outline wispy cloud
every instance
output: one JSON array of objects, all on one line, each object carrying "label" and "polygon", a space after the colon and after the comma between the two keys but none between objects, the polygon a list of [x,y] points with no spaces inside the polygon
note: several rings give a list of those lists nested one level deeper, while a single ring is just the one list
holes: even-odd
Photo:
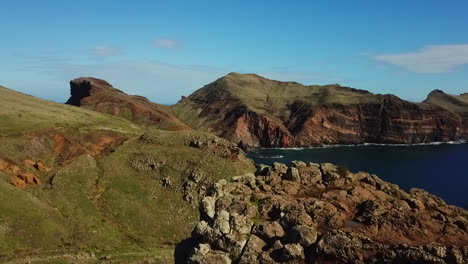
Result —
[{"label": "wispy cloud", "polygon": [[[181,96],[188,96],[197,89],[211,82],[232,71],[243,72],[251,72],[242,70],[237,67],[213,67],[202,65],[183,65],[173,64],[152,60],[125,60],[107,61],[109,60],[80,62],[48,54],[36,56],[21,55],[24,62],[23,67],[17,70],[22,73],[33,74],[49,80],[43,84],[45,88],[36,91],[41,97],[52,98],[57,101],[66,101],[69,95],[68,81],[78,77],[93,77],[105,79],[113,85],[127,93],[145,96],[155,102],[168,104],[177,102]],[[283,81],[295,81],[308,84],[328,83],[336,79],[331,76],[326,76],[311,72],[295,70],[284,68],[272,68],[257,72],[260,76]]]},{"label": "wispy cloud", "polygon": [[105,57],[116,56],[120,54],[121,54],[122,50],[120,47],[114,46],[103,45],[101,46],[97,46],[90,48],[90,51],[91,55],[99,57]]},{"label": "wispy cloud", "polygon": [[[69,61],[65,62],[48,60],[48,61],[39,60],[36,58],[31,58],[27,67],[23,67],[22,72],[30,72],[42,76],[49,76],[54,83],[47,87],[42,93],[42,97],[53,98],[61,97],[57,101],[66,101],[69,95],[69,91],[68,84],[69,80],[79,77],[94,77],[104,79],[116,87],[128,93],[145,96],[155,102],[168,104],[177,102],[182,95],[186,96],[204,85],[213,81],[229,72],[229,70],[225,69],[200,65],[177,65],[165,63],[157,61],[144,61],[132,60],[92,62],[80,63]],[[57,87],[57,83],[62,84]]]},{"label": "wispy cloud", "polygon": [[444,73],[454,71],[459,67],[468,63],[468,44],[464,44],[460,45],[432,45],[426,46],[419,50],[412,52],[396,54],[382,54],[372,55],[372,58],[378,61],[397,66],[410,71],[418,73]]},{"label": "wispy cloud", "polygon": [[159,48],[174,49],[179,48],[180,46],[180,42],[176,40],[172,39],[165,38],[161,38],[154,41],[154,46]]}]

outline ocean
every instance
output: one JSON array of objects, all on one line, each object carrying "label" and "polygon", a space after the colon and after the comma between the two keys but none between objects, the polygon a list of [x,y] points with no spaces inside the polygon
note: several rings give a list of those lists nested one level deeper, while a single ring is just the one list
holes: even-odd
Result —
[{"label": "ocean", "polygon": [[270,165],[274,162],[289,163],[294,160],[319,163],[328,162],[348,167],[353,172],[363,171],[375,174],[382,179],[398,185],[405,190],[415,187],[424,189],[442,198],[449,204],[456,205],[461,207],[468,208],[468,143],[451,142],[447,143],[437,143],[414,145],[381,145],[373,144],[337,146],[330,146],[311,148],[270,149],[262,148],[252,149],[246,154],[257,163]]}]

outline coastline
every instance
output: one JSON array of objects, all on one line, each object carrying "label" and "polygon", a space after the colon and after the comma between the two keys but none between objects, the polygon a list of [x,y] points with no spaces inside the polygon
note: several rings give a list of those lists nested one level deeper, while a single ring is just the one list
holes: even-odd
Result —
[{"label": "coastline", "polygon": [[447,144],[448,145],[455,145],[464,144],[468,143],[468,140],[459,140],[455,141],[440,141],[424,143],[413,143],[409,144],[399,143],[373,143],[369,142],[356,144],[332,144],[328,145],[326,144],[318,146],[298,147],[285,148],[283,147],[280,148],[276,147],[249,147],[246,152],[250,152],[253,150],[298,150],[317,149],[324,148],[347,147],[354,147],[377,146],[399,147],[403,146],[407,147],[418,146],[424,146],[443,145]]}]

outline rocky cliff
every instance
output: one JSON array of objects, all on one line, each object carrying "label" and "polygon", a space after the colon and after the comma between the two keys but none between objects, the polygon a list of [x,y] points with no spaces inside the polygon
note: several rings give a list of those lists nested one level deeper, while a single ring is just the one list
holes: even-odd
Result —
[{"label": "rocky cliff", "polygon": [[461,208],[446,205],[443,200],[420,189],[412,189],[408,192],[401,190],[398,186],[381,180],[377,176],[362,172],[353,174],[344,168],[328,164],[293,162],[292,166],[276,163],[272,166],[259,166],[256,173],[233,178],[231,182],[222,180],[214,184],[200,204],[200,220],[192,230],[192,237],[178,246],[180,263],[206,264],[213,263],[371,263],[468,263],[468,213]]},{"label": "rocky cliff", "polygon": [[[413,103],[391,95],[378,95],[365,91],[337,85],[315,86],[305,86],[297,83],[273,81],[253,74],[243,74],[231,73],[198,90],[188,97],[182,98],[173,108],[174,113],[182,120],[193,128],[208,131],[235,142],[248,146],[277,147],[309,146],[324,144],[355,144],[367,142],[378,143],[419,143],[468,139],[468,128],[467,101],[451,101],[439,96],[437,100],[427,100],[423,103]],[[456,98],[451,95],[449,99]]]},{"label": "rocky cliff", "polygon": [[151,125],[164,129],[171,130],[186,130],[191,128],[187,126],[176,117],[170,113],[169,109],[165,106],[154,103],[144,97],[140,96],[129,95],[115,88],[107,82],[103,80],[94,78],[78,78],[70,81],[70,88],[71,96],[66,103],[67,104],[78,106],[105,113],[122,117],[130,120],[138,124]]}]

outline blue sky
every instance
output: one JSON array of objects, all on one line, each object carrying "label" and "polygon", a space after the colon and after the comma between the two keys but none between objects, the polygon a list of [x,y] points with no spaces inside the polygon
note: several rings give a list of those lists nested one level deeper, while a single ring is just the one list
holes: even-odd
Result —
[{"label": "blue sky", "polygon": [[409,100],[420,101],[433,89],[441,89],[454,95],[468,91],[468,0],[439,1],[432,0],[418,1],[359,1],[276,1],[177,1],[41,0],[2,0],[0,30],[2,37],[0,44],[0,84],[26,93],[61,102],[65,102],[69,94],[69,80],[83,76],[90,76],[105,79],[116,87],[129,93],[143,95],[156,102],[168,104],[177,102],[179,98],[230,72],[255,73],[277,80],[300,82],[304,84],[322,84],[337,83],[378,93],[392,93]]}]

